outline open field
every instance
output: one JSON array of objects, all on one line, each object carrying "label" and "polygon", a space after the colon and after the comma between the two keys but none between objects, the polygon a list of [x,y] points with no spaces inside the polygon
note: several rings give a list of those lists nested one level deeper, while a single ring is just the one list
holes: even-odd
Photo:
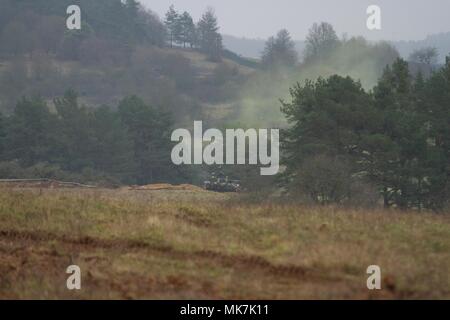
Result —
[{"label": "open field", "polygon": [[[407,299],[450,298],[450,215],[438,215],[376,210],[370,212],[329,207],[310,207],[295,205],[270,205],[242,204],[235,196],[200,191],[96,190],[68,189],[12,189],[0,188],[0,298],[129,299],[307,299],[315,298],[324,299]],[[66,268],[72,264],[80,265],[82,272],[82,288],[79,292],[66,290]],[[381,266],[383,279],[381,291],[369,291],[366,286],[366,268],[373,264]]]}]

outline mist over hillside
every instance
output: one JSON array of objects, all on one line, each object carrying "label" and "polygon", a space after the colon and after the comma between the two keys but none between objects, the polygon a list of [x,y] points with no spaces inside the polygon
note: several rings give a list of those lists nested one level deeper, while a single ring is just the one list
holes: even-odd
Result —
[{"label": "mist over hillside", "polygon": [[433,47],[437,49],[438,53],[438,59],[439,63],[445,63],[445,58],[450,52],[450,31],[445,33],[435,34],[427,36],[425,39],[418,41],[401,41],[393,42],[393,44],[397,49],[401,55],[401,56],[406,58],[415,50],[426,47]]},{"label": "mist over hillside", "polygon": [[[418,49],[426,47],[435,47],[439,53],[438,60],[441,64],[445,62],[445,58],[450,52],[450,32],[446,33],[443,33],[430,35],[424,39],[416,41],[412,40],[394,41],[389,41],[399,52],[402,58],[407,59],[412,52]],[[254,39],[229,35],[223,35],[223,39],[225,47],[245,57],[254,58],[260,58],[266,41],[265,39]],[[302,40],[295,40],[296,48],[300,55],[302,55],[305,47],[305,42]]]},{"label": "mist over hillside", "polygon": [[[260,58],[265,46],[267,39],[254,39],[242,37],[238,37],[230,35],[223,35],[223,41],[226,48],[243,56],[256,59]],[[305,45],[304,41],[295,41],[297,51],[301,54],[303,52]]]}]

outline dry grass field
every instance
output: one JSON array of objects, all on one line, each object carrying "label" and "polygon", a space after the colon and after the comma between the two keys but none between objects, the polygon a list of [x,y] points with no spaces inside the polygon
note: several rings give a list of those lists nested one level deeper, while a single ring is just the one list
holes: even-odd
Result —
[{"label": "dry grass field", "polygon": [[[413,299],[450,298],[450,216],[410,212],[354,210],[330,207],[311,207],[295,205],[269,205],[245,204],[234,196],[199,191],[97,190],[65,189],[12,189],[0,188],[0,299],[24,298],[53,299],[236,299]],[[66,287],[66,268],[72,264],[79,265],[82,271],[82,290],[69,292]],[[369,291],[366,286],[366,267],[376,264],[382,268],[382,291]]]}]

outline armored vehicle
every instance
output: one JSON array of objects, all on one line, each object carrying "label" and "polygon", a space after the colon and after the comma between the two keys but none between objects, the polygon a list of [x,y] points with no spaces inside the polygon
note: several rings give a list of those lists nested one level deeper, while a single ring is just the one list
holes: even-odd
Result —
[{"label": "armored vehicle", "polygon": [[241,184],[239,180],[230,180],[228,177],[221,173],[216,175],[217,174],[213,173],[208,181],[204,181],[204,189],[206,190],[218,192],[240,192],[241,190]]}]

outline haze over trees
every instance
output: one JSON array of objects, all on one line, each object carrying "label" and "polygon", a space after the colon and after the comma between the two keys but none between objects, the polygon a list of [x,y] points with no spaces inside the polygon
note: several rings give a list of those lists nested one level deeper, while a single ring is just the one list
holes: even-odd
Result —
[{"label": "haze over trees", "polygon": [[[78,3],[82,8],[82,30],[67,30],[65,21],[67,5],[72,4],[69,0],[6,1],[1,3],[2,14],[7,13],[0,23],[0,111],[11,114],[17,101],[23,96],[40,96],[48,102],[57,97],[62,96],[68,88],[73,88],[84,103],[91,106],[116,105],[124,96],[137,95],[156,108],[175,112],[175,121],[188,121],[201,111],[203,105],[220,102],[233,96],[233,85],[229,79],[241,79],[240,70],[236,74],[226,71],[247,60],[229,53],[226,66],[221,64],[222,48],[217,19],[212,11],[206,11],[199,28],[188,12],[179,13],[172,7],[173,24],[160,20],[158,16],[135,1],[101,0],[95,2],[82,0]],[[176,50],[168,50],[171,45],[176,46]],[[223,80],[217,82],[218,74]]]},{"label": "haze over trees", "polygon": [[[316,79],[320,76],[327,77],[334,75],[349,76],[360,81],[365,89],[373,88],[381,76],[385,66],[392,64],[399,56],[398,52],[389,44],[385,42],[371,43],[360,37],[337,39],[335,31],[331,25],[324,23],[311,28],[308,37],[310,44],[305,52],[309,56],[299,63],[281,66],[274,64],[269,68],[265,68],[252,75],[250,80],[245,83],[241,90],[240,111],[240,119],[249,125],[268,127],[282,127],[286,126],[285,118],[277,107],[279,98],[289,98],[289,89],[295,82],[303,82],[309,79]],[[273,47],[273,41],[268,41],[268,48]]]},{"label": "haze over trees", "polygon": [[333,27],[330,23],[323,22],[319,24],[316,23],[312,26],[306,39],[306,44],[304,56],[305,61],[312,59],[318,59],[326,57],[339,45],[339,40]]},{"label": "haze over trees", "polygon": [[409,57],[409,61],[413,61],[413,62],[425,64],[428,66],[436,65],[438,60],[438,53],[436,48],[432,47],[426,47],[424,48],[418,49],[411,53]]},{"label": "haze over trees", "polygon": [[298,62],[298,56],[297,52],[295,48],[295,44],[287,30],[284,29],[279,31],[275,37],[270,37],[267,41],[264,50],[262,54],[261,60],[263,67],[267,68],[290,67],[295,66]]}]

